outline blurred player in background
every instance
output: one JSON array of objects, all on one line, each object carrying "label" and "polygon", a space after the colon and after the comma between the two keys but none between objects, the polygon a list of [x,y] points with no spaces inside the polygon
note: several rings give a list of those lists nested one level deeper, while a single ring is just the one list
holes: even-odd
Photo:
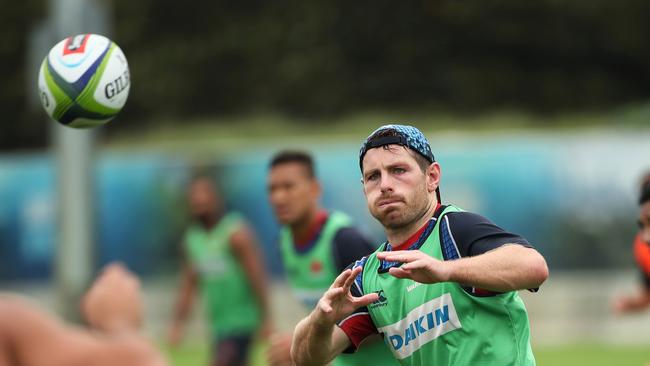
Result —
[{"label": "blurred player in background", "polygon": [[0,366],[163,366],[168,364],[160,353],[139,333],[142,324],[142,302],[138,279],[121,265],[114,264],[106,267],[98,277],[84,297],[81,310],[90,329],[85,329],[65,324],[52,315],[34,305],[27,300],[11,295],[0,295]]},{"label": "blurred player in background", "polygon": [[[275,155],[270,162],[268,177],[268,188],[269,200],[278,221],[283,225],[280,235],[280,249],[289,284],[297,298],[309,309],[313,307],[339,273],[356,260],[374,251],[368,240],[356,229],[352,226],[350,218],[342,212],[334,211],[328,212],[319,205],[321,186],[316,178],[313,159],[308,153],[297,151],[284,151]],[[369,340],[367,347],[356,355],[344,355],[335,360],[335,365],[386,365],[395,364],[388,349],[379,337]],[[275,366],[290,365],[291,334],[273,336],[268,353],[268,361]]]},{"label": "blurred player in background", "polygon": [[264,267],[254,234],[241,215],[235,212],[225,212],[214,181],[206,176],[201,176],[193,180],[189,188],[188,197],[193,222],[186,232],[183,241],[184,261],[175,313],[169,335],[169,342],[173,345],[178,344],[183,335],[184,325],[191,311],[194,296],[198,285],[207,311],[209,326],[214,342],[212,346],[212,365],[227,366],[247,365],[250,347],[257,335],[265,338],[270,331],[269,310]]},{"label": "blurred player in background", "polygon": [[638,217],[639,230],[634,240],[634,254],[637,265],[640,270],[643,281],[643,287],[637,294],[630,296],[625,296],[617,298],[614,303],[614,311],[618,313],[629,313],[643,310],[650,307],[650,173],[647,173],[642,179],[639,196],[639,219]]}]

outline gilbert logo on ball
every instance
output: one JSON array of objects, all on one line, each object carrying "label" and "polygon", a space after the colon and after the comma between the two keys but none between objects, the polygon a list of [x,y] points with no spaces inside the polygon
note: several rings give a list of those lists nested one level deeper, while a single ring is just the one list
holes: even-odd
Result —
[{"label": "gilbert logo on ball", "polygon": [[130,86],[130,78],[127,60],[121,49],[113,42],[104,36],[93,34],[83,34],[64,39],[53,47],[43,61],[40,68],[38,82],[41,101],[48,115],[63,125],[76,128],[89,128],[104,124],[113,118],[123,107],[127,99]]}]

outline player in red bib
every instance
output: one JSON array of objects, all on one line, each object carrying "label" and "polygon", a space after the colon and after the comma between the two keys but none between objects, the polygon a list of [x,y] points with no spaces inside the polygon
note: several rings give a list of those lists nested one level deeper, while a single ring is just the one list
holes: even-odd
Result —
[{"label": "player in red bib", "polygon": [[650,173],[647,173],[642,181],[639,199],[639,219],[638,217],[639,230],[634,240],[634,254],[637,265],[641,272],[643,281],[643,289],[636,294],[631,296],[624,296],[616,299],[614,303],[614,311],[618,313],[629,313],[643,310],[650,307]]}]

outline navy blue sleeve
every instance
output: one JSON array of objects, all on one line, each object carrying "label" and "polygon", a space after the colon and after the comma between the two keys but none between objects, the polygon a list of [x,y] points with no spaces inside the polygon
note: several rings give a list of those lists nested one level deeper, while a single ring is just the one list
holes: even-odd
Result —
[{"label": "navy blue sleeve", "polygon": [[333,247],[332,245],[333,256],[337,270],[341,272],[356,261],[370,254],[375,250],[368,239],[356,229],[352,227],[346,227],[338,230],[333,240]]},{"label": "navy blue sleeve", "polygon": [[451,212],[442,218],[448,220],[448,227],[461,257],[474,256],[479,255],[507,244],[517,244],[532,248],[532,246],[526,239],[519,235],[512,233],[506,231],[486,218],[480,215],[468,212]]},{"label": "navy blue sleeve", "polygon": [[[364,295],[362,289],[362,281],[363,269],[357,276],[350,290],[351,295],[355,297],[360,297]],[[364,256],[364,257],[358,259],[354,261],[344,268],[341,272],[348,269],[354,269],[358,267],[362,267],[363,268],[368,258]]]}]

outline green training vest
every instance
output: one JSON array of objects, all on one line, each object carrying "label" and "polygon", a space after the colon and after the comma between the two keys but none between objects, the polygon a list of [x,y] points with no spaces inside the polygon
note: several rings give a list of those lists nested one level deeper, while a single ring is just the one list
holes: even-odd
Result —
[{"label": "green training vest", "polygon": [[201,293],[212,331],[220,338],[236,335],[246,335],[255,331],[261,320],[260,310],[251,288],[250,283],[240,263],[231,250],[230,236],[244,224],[243,218],[238,213],[227,213],[212,229],[207,230],[197,225],[193,225],[187,230],[184,240],[187,257],[192,265],[198,272]]},{"label": "green training vest", "polygon": [[[298,253],[295,249],[292,233],[288,227],[283,227],[280,234],[280,248],[289,283],[297,298],[308,308],[313,308],[323,294],[330,286],[339,273],[336,267],[332,254],[334,237],[339,230],[351,226],[351,219],[345,214],[338,212],[331,212],[316,242],[308,253]],[[333,365],[338,366],[370,366],[395,365],[392,355],[383,342],[378,341],[363,345],[356,354],[342,354],[335,359]]]},{"label": "green training vest", "polygon": [[[523,302],[516,291],[509,292],[491,297],[479,297],[468,294],[458,283],[447,282],[434,284],[421,284],[409,279],[398,279],[387,273],[377,273],[380,265],[375,252],[368,259],[364,266],[362,278],[362,290],[364,294],[375,292],[380,293],[380,298],[368,307],[371,318],[379,331],[384,334],[386,343],[402,365],[469,366],[534,366],[535,361],[530,344],[530,333],[528,316]],[[419,250],[439,260],[444,260],[440,243],[440,225],[446,213],[463,211],[450,205],[441,214],[433,230]]]},{"label": "green training vest", "polygon": [[289,283],[296,297],[309,308],[314,307],[322,295],[329,287],[339,273],[336,267],[332,253],[333,240],[337,232],[342,228],[350,226],[351,220],[345,214],[338,212],[332,212],[327,219],[319,235],[318,240],[308,252],[300,254],[296,251],[291,230],[286,226],[281,229],[280,238],[280,245],[282,257]]}]

